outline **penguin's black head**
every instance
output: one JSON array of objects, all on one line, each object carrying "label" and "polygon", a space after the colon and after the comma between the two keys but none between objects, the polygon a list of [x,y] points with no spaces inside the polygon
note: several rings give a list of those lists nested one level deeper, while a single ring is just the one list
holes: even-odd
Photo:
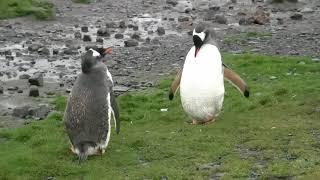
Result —
[{"label": "penguin's black head", "polygon": [[99,62],[101,62],[102,58],[107,54],[111,54],[112,50],[111,48],[91,48],[83,54],[81,58],[81,65],[82,71],[83,73],[87,73]]},{"label": "penguin's black head", "polygon": [[197,25],[193,31],[193,40],[195,48],[195,58],[200,49],[202,45],[203,45],[208,33],[208,31],[206,29],[204,24],[201,24]]}]

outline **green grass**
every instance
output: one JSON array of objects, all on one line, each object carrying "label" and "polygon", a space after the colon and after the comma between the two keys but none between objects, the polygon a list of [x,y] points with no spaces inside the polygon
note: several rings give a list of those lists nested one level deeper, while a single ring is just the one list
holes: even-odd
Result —
[{"label": "green grass", "polygon": [[36,17],[38,19],[43,19],[41,20],[49,19],[53,18],[54,14],[53,5],[51,2],[44,0],[0,0],[0,19],[10,18],[22,16],[32,15]]},{"label": "green grass", "polygon": [[[50,176],[60,179],[158,179],[165,177],[172,179],[207,179],[218,174],[223,175],[223,179],[246,179],[254,176],[265,179],[293,177],[303,179],[316,179],[320,174],[320,85],[318,79],[320,75],[320,64],[306,58],[273,57],[258,55],[233,55],[225,54],[226,63],[240,74],[250,84],[251,96],[248,100],[241,96],[235,88],[226,83],[226,94],[223,112],[215,123],[206,126],[200,125],[191,125],[186,122],[190,119],[183,112],[178,98],[170,102],[167,96],[167,91],[171,79],[162,81],[158,87],[139,92],[125,94],[118,98],[121,112],[122,128],[119,136],[112,132],[110,144],[105,155],[92,157],[84,164],[78,165],[75,156],[70,152],[68,142],[62,121],[62,113],[66,98],[60,97],[55,101],[56,107],[60,112],[53,114],[46,120],[34,122],[18,129],[4,130],[0,131],[0,179],[43,179]],[[161,108],[168,108],[168,112],[160,112]],[[270,77],[276,75],[276,79]]]},{"label": "green grass", "polygon": [[89,4],[91,1],[92,0],[71,0],[76,3]]},{"label": "green grass", "polygon": [[272,37],[272,34],[269,32],[246,32],[248,33],[243,33],[236,35],[228,36],[224,38],[224,42],[227,44],[241,44],[246,42],[251,39],[267,39]]}]

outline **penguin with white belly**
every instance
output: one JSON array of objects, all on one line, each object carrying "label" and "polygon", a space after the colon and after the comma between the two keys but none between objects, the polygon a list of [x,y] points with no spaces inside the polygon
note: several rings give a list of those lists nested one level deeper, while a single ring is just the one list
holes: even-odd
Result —
[{"label": "penguin with white belly", "polygon": [[101,155],[104,153],[110,139],[111,127],[111,119],[114,118],[116,127],[116,132],[119,133],[120,129],[120,125],[118,107],[113,91],[113,81],[111,75],[106,66],[102,61],[105,55],[111,53],[111,48],[98,48],[94,49],[90,49],[81,56],[81,63],[82,73],[79,74],[73,87],[69,98],[64,116],[64,124],[71,143],[71,149],[73,153],[77,154],[80,162],[86,160],[89,155],[99,154]]},{"label": "penguin with white belly", "polygon": [[249,97],[249,91],[245,82],[240,78],[241,77],[224,64],[217,44],[215,40],[215,35],[214,30],[208,28],[203,24],[198,24],[193,31],[193,40],[194,46],[189,50],[184,63],[183,69],[179,71],[171,85],[169,93],[169,99],[172,100],[179,86],[180,86],[180,93],[182,106],[184,110],[193,120],[193,124],[205,124],[214,121],[219,114],[221,110],[223,103],[225,90],[224,85],[224,79],[225,79],[232,83],[245,97]]}]

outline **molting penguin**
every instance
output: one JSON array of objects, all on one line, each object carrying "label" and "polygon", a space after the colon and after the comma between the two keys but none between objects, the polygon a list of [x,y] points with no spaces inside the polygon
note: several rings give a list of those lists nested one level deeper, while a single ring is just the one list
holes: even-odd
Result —
[{"label": "molting penguin", "polygon": [[120,125],[118,108],[113,91],[113,81],[111,75],[106,66],[102,61],[104,56],[111,53],[112,49],[110,48],[102,49],[104,48],[98,48],[96,49],[90,49],[81,56],[81,63],[82,73],[79,74],[70,94],[64,116],[64,122],[67,133],[70,139],[72,152],[78,155],[79,162],[86,160],[89,155],[98,154],[102,154],[104,153],[110,139],[111,127],[111,119],[114,118],[117,135],[120,130]]},{"label": "molting penguin", "polygon": [[222,62],[222,58],[217,44],[215,40],[215,31],[208,29],[202,24],[198,24],[193,31],[193,38],[194,46],[189,50],[184,63],[183,69],[179,71],[171,85],[169,93],[169,99],[172,100],[180,84],[180,89],[181,101],[183,108],[188,115],[192,117],[193,121],[193,124],[199,124],[213,122],[220,112],[223,104],[225,90],[224,85],[224,79],[225,79],[232,83],[245,97],[249,97],[249,92],[246,84],[240,77],[240,76],[233,71]]}]

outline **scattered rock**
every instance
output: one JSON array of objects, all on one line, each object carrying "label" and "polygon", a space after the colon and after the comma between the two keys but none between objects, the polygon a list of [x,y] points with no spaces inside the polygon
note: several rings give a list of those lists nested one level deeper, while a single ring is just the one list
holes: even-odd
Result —
[{"label": "scattered rock", "polygon": [[166,0],[166,4],[171,4],[169,5],[176,6],[178,4],[177,0]]},{"label": "scattered rock", "polygon": [[38,48],[38,53],[42,55],[50,55],[50,50],[48,48],[44,47],[39,49]]},{"label": "scattered rock", "polygon": [[189,21],[189,17],[185,16],[179,16],[178,18],[178,22],[184,22]]},{"label": "scattered rock", "polygon": [[58,55],[59,53],[59,49],[53,49],[53,55]]},{"label": "scattered rock", "polygon": [[123,39],[124,37],[124,35],[119,33],[117,33],[117,35],[116,33],[114,37],[117,39]]},{"label": "scattered rock", "polygon": [[87,42],[92,41],[91,36],[89,35],[84,35],[83,37],[83,41]]},{"label": "scattered rock", "polygon": [[16,92],[20,93],[23,93],[23,90],[20,89]]},{"label": "scattered rock", "polygon": [[215,22],[219,23],[220,24],[227,24],[227,19],[224,15],[220,14],[218,15],[216,15],[215,18]]},{"label": "scattered rock", "polygon": [[266,24],[270,22],[270,13],[265,12],[262,6],[258,6],[257,9],[252,18],[254,19],[253,23],[257,24],[262,25]]},{"label": "scattered rock", "polygon": [[110,37],[110,33],[108,29],[106,28],[100,28],[99,30],[98,28],[97,35],[99,36]]},{"label": "scattered rock", "polygon": [[138,41],[131,39],[129,40],[124,41],[125,47],[131,47],[138,46],[139,45]]},{"label": "scattered rock", "polygon": [[78,31],[74,33],[74,37],[77,39],[81,39],[82,35],[80,31]]},{"label": "scattered rock", "polygon": [[294,14],[289,17],[293,20],[302,20],[303,19],[303,15],[299,13],[296,13]]},{"label": "scattered rock", "polygon": [[63,54],[68,55],[74,55],[78,54],[78,50],[75,48],[67,48],[63,49]]},{"label": "scattered rock", "polygon": [[193,10],[190,8],[186,8],[185,11],[185,13],[189,13]]},{"label": "scattered rock", "polygon": [[103,41],[103,38],[98,38],[97,37],[96,42],[101,43],[103,43],[104,39]]},{"label": "scattered rock", "polygon": [[134,31],[138,31],[139,27],[136,25],[135,25],[132,27]]},{"label": "scattered rock", "polygon": [[33,86],[30,86],[29,96],[34,97],[38,97],[39,95],[39,90],[37,86],[31,85]]},{"label": "scattered rock", "polygon": [[44,105],[40,105],[39,107],[33,108],[29,108],[28,110],[28,114],[32,116],[41,119],[39,120],[44,119],[45,119],[49,113],[50,112],[50,108],[48,106]]},{"label": "scattered rock", "polygon": [[113,90],[116,92],[120,92],[121,93],[129,91],[129,88],[125,86],[115,85],[117,86],[114,86]]},{"label": "scattered rock", "polygon": [[158,27],[157,30],[158,35],[162,36],[163,35],[165,34],[165,30],[164,27]]},{"label": "scattered rock", "polygon": [[81,26],[81,31],[84,32],[89,32],[88,27],[89,26],[83,26],[82,28]]},{"label": "scattered rock", "polygon": [[11,86],[7,88],[7,90],[12,91],[16,91],[20,88],[16,86]]},{"label": "scattered rock", "polygon": [[114,22],[107,22],[106,24],[106,28],[116,28],[117,26],[118,25]]},{"label": "scattered rock", "polygon": [[19,76],[19,79],[29,79],[31,76],[27,74],[23,74]]},{"label": "scattered rock", "polygon": [[24,105],[26,106],[17,107],[13,109],[13,111],[12,116],[16,117],[25,118],[27,117],[29,113],[29,110],[30,106],[28,105]]},{"label": "scattered rock", "polygon": [[299,12],[306,13],[311,13],[315,11],[311,8],[307,7],[306,7],[304,8]]},{"label": "scattered rock", "polygon": [[208,8],[210,9],[208,10],[219,11],[220,10],[220,6],[212,6]]},{"label": "scattered rock", "polygon": [[6,59],[10,61],[14,60],[14,56],[9,55],[11,56],[8,55],[4,57],[6,58]]},{"label": "scattered rock", "polygon": [[140,39],[140,35],[137,33],[133,33],[135,34],[132,34],[131,38],[134,39],[139,40]]},{"label": "scattered rock", "polygon": [[312,61],[319,62],[320,62],[320,58],[313,58]]},{"label": "scattered rock", "polygon": [[43,86],[43,74],[41,73],[36,73],[31,77],[30,77],[28,81],[29,81],[30,85],[41,86]]},{"label": "scattered rock", "polygon": [[119,24],[119,28],[122,28],[123,29],[127,27],[125,21],[123,20],[124,21],[120,21]]},{"label": "scattered rock", "polygon": [[39,48],[40,50],[41,46],[42,45],[36,44],[31,44],[28,48],[28,50],[34,52],[34,51],[38,51]]}]

